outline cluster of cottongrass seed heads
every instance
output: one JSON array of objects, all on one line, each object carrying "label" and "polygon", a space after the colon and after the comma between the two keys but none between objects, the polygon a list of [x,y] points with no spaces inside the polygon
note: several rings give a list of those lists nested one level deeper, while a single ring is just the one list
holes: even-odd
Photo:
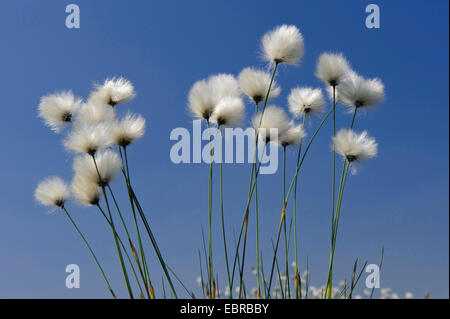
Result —
[{"label": "cluster of cottongrass seed heads", "polygon": [[[219,248],[212,241],[212,221],[216,207],[213,203],[213,161],[209,164],[208,185],[208,238],[204,248],[205,273],[200,262],[201,276],[198,281],[204,298],[359,298],[353,293],[359,278],[356,261],[351,282],[335,287],[332,276],[341,205],[349,170],[377,155],[377,142],[365,131],[354,131],[357,111],[378,106],[384,99],[384,88],[380,79],[363,77],[355,72],[342,53],[324,53],[318,57],[315,75],[325,84],[325,89],[303,85],[293,87],[286,99],[287,111],[273,102],[281,95],[281,88],[276,79],[279,64],[298,66],[305,53],[303,36],[295,25],[282,25],[266,33],[261,40],[261,56],[268,64],[267,68],[245,67],[238,75],[219,73],[195,82],[189,92],[187,102],[191,115],[204,121],[209,130],[216,130],[215,138],[221,138],[224,127],[240,127],[246,125],[246,104],[253,104],[250,125],[254,128],[256,148],[250,174],[249,190],[244,199],[246,203],[241,224],[232,251],[228,242],[224,218],[222,160],[219,165],[220,200],[219,211],[221,219],[223,244],[227,273],[220,277],[228,279],[224,289],[219,289],[218,274],[214,270],[213,252]],[[115,295],[101,266],[87,241],[68,212],[66,202],[71,197],[83,205],[96,207],[111,229],[130,299],[134,297],[133,291],[137,284],[140,298],[155,298],[146,256],[142,244],[142,226],[150,240],[157,258],[160,263],[173,297],[178,298],[170,276],[176,274],[166,265],[131,183],[127,152],[129,146],[144,135],[146,122],[140,115],[129,113],[119,120],[114,109],[119,105],[131,101],[135,95],[134,86],[125,78],[113,78],[95,86],[87,101],[76,98],[70,90],[42,97],[38,114],[53,131],[60,132],[68,125],[72,127],[62,144],[76,155],[73,160],[73,179],[70,185],[58,177],[49,177],[37,185],[35,196],[40,203],[60,209],[65,213],[87,246],[100,270],[111,294]],[[331,114],[334,129],[331,133],[333,175],[331,179],[331,240],[329,271],[324,286],[317,288],[309,284],[309,271],[299,271],[297,227],[297,199],[298,177],[306,156],[320,130]],[[265,148],[270,143],[283,149],[283,178],[280,189],[283,193],[283,200],[280,204],[280,217],[269,267],[263,268],[262,252],[259,246],[258,179],[262,158],[258,158],[258,148]],[[138,246],[133,244],[133,237],[123,218],[110,184],[119,176],[123,175],[134,223]],[[245,277],[248,227],[252,225],[249,218],[253,213],[256,232],[256,267],[252,269],[258,286],[247,291]],[[336,129],[336,107],[340,103],[354,116],[347,128]],[[286,181],[286,150],[289,146],[297,151],[297,160],[290,183]],[[287,216],[293,220],[294,257],[289,250],[291,237],[287,230]],[[128,240],[122,240],[113,217],[114,210],[118,215]],[[337,171],[336,153],[342,156],[343,165],[340,176]],[[281,260],[277,256],[280,240],[284,242],[284,256]],[[311,125],[317,118],[320,122],[314,130],[306,132]],[[196,296],[176,277],[190,297]],[[292,211],[289,205],[292,194],[293,198]],[[210,143],[213,155],[215,144]],[[291,256],[295,260],[288,266]]]}]

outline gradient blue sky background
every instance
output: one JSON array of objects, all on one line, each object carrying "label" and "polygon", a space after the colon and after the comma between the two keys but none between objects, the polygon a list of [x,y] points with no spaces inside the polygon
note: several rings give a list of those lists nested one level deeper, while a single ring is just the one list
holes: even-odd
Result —
[{"label": "gradient blue sky background", "polygon": [[[192,123],[186,111],[186,94],[196,80],[218,72],[237,73],[245,66],[266,66],[259,57],[259,41],[265,32],[280,24],[296,24],[304,35],[306,54],[299,67],[282,67],[276,77],[284,92],[274,102],[284,107],[291,87],[298,85],[323,86],[313,75],[317,56],[324,51],[342,51],[356,70],[366,77],[380,77],[385,84],[387,100],[380,108],[357,119],[356,129],[367,129],[379,142],[379,156],[349,179],[345,194],[336,255],[336,281],[350,278],[355,258],[378,264],[382,245],[386,248],[381,284],[401,294],[410,290],[418,298],[430,292],[432,297],[448,297],[448,231],[449,187],[448,1],[109,1],[15,1],[0,2],[0,79],[1,97],[0,136],[2,148],[0,160],[0,297],[54,298],[109,297],[101,277],[85,247],[61,213],[46,215],[47,209],[35,204],[32,193],[38,181],[48,175],[59,175],[70,180],[72,155],[62,149],[61,140],[65,134],[55,135],[43,126],[35,111],[41,95],[70,88],[79,96],[86,97],[95,81],[99,82],[110,76],[122,75],[134,82],[138,95],[132,103],[117,108],[121,114],[129,109],[140,113],[148,119],[148,133],[130,151],[135,186],[168,262],[190,287],[196,288],[195,279],[199,273],[197,252],[201,245],[201,225],[207,225],[207,165],[175,165],[170,160],[170,131],[177,126],[191,129]],[[308,255],[313,285],[324,285],[329,254],[331,154],[330,149],[330,121],[321,132],[303,168],[299,212],[300,255],[303,269]],[[126,296],[110,232],[96,211],[69,204],[68,207],[92,243],[103,263],[119,296]],[[267,268],[270,261],[270,238],[275,236],[281,205],[280,170],[276,175],[262,176],[260,189],[262,242]],[[249,165],[237,164],[224,167],[227,232],[240,224],[248,186]],[[71,31],[65,27],[65,5],[74,2],[81,8],[81,29]],[[376,2],[381,8],[381,29],[365,28],[365,6]],[[65,288],[65,265],[77,263],[81,269],[81,289]],[[154,259],[152,265],[154,286],[160,286],[161,275]],[[348,126],[350,116],[339,111],[339,126]],[[251,217],[249,247],[254,248],[254,225]],[[247,266],[255,265],[254,249],[247,259]],[[296,154],[291,150],[288,161],[292,170]],[[216,263],[223,265],[222,253],[216,255]],[[220,249],[219,223],[215,242]],[[122,182],[113,184],[114,189],[123,188]],[[126,207],[126,197],[121,197],[121,206]],[[308,127],[310,132],[317,124],[317,120]],[[254,109],[249,105],[248,118]]]}]

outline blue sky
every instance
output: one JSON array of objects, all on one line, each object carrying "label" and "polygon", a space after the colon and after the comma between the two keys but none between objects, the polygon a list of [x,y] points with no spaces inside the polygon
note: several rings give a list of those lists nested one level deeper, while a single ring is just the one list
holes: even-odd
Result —
[{"label": "blue sky", "polygon": [[[119,108],[121,114],[130,109],[143,115],[148,120],[148,133],[130,151],[135,186],[168,262],[190,287],[196,287],[195,280],[199,272],[197,252],[201,245],[201,225],[207,225],[207,166],[200,164],[175,165],[170,160],[170,131],[177,127],[192,128],[192,122],[186,110],[186,96],[191,85],[197,80],[219,72],[236,74],[246,66],[267,67],[260,58],[259,41],[265,32],[280,24],[295,24],[304,35],[306,54],[300,66],[281,67],[276,77],[284,92],[273,102],[286,108],[286,97],[292,87],[299,85],[323,86],[313,75],[317,57],[324,51],[344,52],[357,72],[368,77],[380,77],[385,85],[387,99],[381,107],[357,118],[356,128],[368,130],[379,142],[379,156],[350,177],[345,192],[336,256],[335,279],[350,279],[354,258],[378,264],[382,245],[386,251],[380,284],[402,294],[409,290],[419,297],[430,291],[432,297],[448,297],[449,121],[448,66],[448,1],[283,1],[95,1],[77,0],[81,13],[81,29],[70,30],[65,27],[65,7],[71,1],[14,1],[0,2],[0,78],[2,113],[0,120],[0,136],[2,143],[0,194],[0,297],[51,298],[109,297],[101,277],[81,241],[61,213],[49,214],[33,200],[33,191],[38,181],[49,175],[58,175],[70,180],[72,155],[62,148],[61,140],[65,134],[55,135],[43,126],[35,111],[41,95],[71,88],[78,96],[87,97],[93,83],[120,74],[133,82],[138,94],[134,101]],[[307,255],[313,284],[320,285],[325,282],[329,252],[331,154],[329,149],[331,126],[329,121],[320,133],[303,167],[299,209],[300,259],[304,270]],[[111,279],[113,287],[122,298],[126,296],[110,233],[96,211],[69,204],[69,209],[91,241]],[[249,164],[227,164],[224,169],[225,212],[229,233],[240,224],[248,186]],[[263,252],[270,257],[270,239],[275,236],[281,205],[281,174],[260,178],[261,228]],[[365,28],[365,6],[377,2],[381,11],[381,29]],[[81,289],[65,288],[65,265],[77,263],[81,270]],[[160,286],[161,274],[154,258],[151,265],[155,286]],[[351,118],[339,108],[338,127],[347,126]],[[248,247],[254,247],[254,231],[251,219]],[[213,242],[220,248],[219,223],[213,223],[217,232]],[[296,154],[291,150],[288,160],[292,171]],[[248,257],[248,267],[255,264],[254,249]],[[117,182],[112,186],[122,195],[123,183]],[[223,266],[223,255],[216,253],[216,263]],[[126,207],[126,197],[122,196],[121,206]],[[307,128],[311,131],[317,124],[317,120]],[[249,104],[248,117],[254,109]]]}]

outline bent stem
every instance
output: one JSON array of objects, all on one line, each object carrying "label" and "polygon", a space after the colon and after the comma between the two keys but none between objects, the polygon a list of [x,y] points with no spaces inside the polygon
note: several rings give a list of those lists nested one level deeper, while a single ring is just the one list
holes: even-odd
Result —
[{"label": "bent stem", "polygon": [[109,291],[114,299],[117,299],[111,287],[103,270],[96,256],[91,248],[89,244],[83,235],[70,215],[67,210],[64,206],[61,206],[62,210],[63,210],[73,226],[82,239],[94,259],[94,260],[100,271],[104,280],[107,285]]}]

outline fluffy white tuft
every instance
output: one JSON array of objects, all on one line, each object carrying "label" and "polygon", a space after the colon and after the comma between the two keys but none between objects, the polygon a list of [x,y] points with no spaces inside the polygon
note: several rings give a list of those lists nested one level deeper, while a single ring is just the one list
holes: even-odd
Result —
[{"label": "fluffy white tuft", "polygon": [[39,116],[44,119],[46,125],[50,127],[54,132],[59,132],[68,123],[72,121],[73,117],[78,110],[82,102],[80,99],[76,99],[71,91],[64,91],[62,92],[53,94],[41,97],[40,103],[38,107]]},{"label": "fluffy white tuft", "polygon": [[217,74],[209,76],[208,82],[210,83],[214,98],[216,103],[225,97],[240,97],[242,94],[238,82],[234,76],[230,74]]},{"label": "fluffy white tuft", "polygon": [[[288,130],[290,126],[290,122],[288,117],[283,109],[279,107],[271,105],[273,106],[267,106],[265,110],[263,115],[260,113],[256,114],[252,119],[253,127],[258,131],[259,137],[261,140],[267,143],[271,141],[278,140],[278,137],[284,134]],[[271,132],[271,129],[276,129],[276,132]]]},{"label": "fluffy white tuft", "polygon": [[71,188],[72,194],[76,201],[82,205],[89,206],[98,204],[101,196],[98,185],[84,178],[79,175],[75,175],[73,180],[71,184]]},{"label": "fluffy white tuft", "polygon": [[199,118],[204,119],[208,121],[210,117],[213,112],[216,101],[212,88],[211,84],[206,80],[199,80],[193,85],[189,92],[188,97],[188,106],[191,113],[195,116]]},{"label": "fluffy white tuft", "polygon": [[316,69],[316,76],[327,84],[331,86],[336,86],[340,84],[340,83],[347,73],[351,71],[349,64],[345,57],[341,54],[324,53],[319,56]]},{"label": "fluffy white tuft", "polygon": [[125,117],[121,120],[114,123],[111,130],[113,139],[115,144],[125,147],[129,145],[135,141],[143,136],[145,132],[146,123],[145,119],[141,116],[136,114],[127,113]]},{"label": "fluffy white tuft", "polygon": [[302,125],[294,125],[292,122],[289,127],[284,133],[280,135],[279,139],[279,143],[282,147],[286,147],[292,145],[299,145],[306,135]]},{"label": "fluffy white tuft", "polygon": [[[74,159],[73,168],[76,176],[83,179],[87,182],[93,183],[99,186],[103,186],[108,184],[114,180],[118,173],[121,168],[122,164],[121,160],[115,152],[111,150],[105,150],[96,155],[95,160],[97,165],[96,169],[94,161],[92,157],[88,155],[83,155],[79,156]],[[100,174],[100,181],[98,174]]]},{"label": "fluffy white tuft", "polygon": [[100,123],[95,125],[84,125],[75,127],[69,134],[64,141],[64,146],[68,149],[77,152],[86,153],[90,155],[94,155],[98,151],[112,144],[110,129],[111,131],[111,125],[107,123]]},{"label": "fluffy white tuft", "polygon": [[220,100],[216,106],[211,117],[211,122],[212,122],[219,126],[235,127],[240,125],[245,115],[245,110],[244,104],[241,98],[235,97],[225,97]]},{"label": "fluffy white tuft", "polygon": [[297,87],[292,89],[290,94],[288,98],[289,109],[292,114],[296,117],[300,117],[306,114],[306,115],[319,114],[323,112],[323,108],[325,104],[325,99],[324,101],[322,90],[319,88],[314,89],[309,87]]},{"label": "fluffy white tuft", "polygon": [[283,63],[294,65],[298,64],[300,60],[304,55],[304,41],[302,35],[296,26],[292,25],[281,25],[266,33],[262,39],[262,48],[265,59],[270,62]]},{"label": "fluffy white tuft", "polygon": [[77,114],[74,122],[75,126],[92,125],[104,122],[111,122],[115,120],[115,112],[113,108],[107,104],[101,103],[95,103],[91,100],[90,102],[83,104]]},{"label": "fluffy white tuft", "polygon": [[375,157],[377,154],[378,146],[374,138],[369,137],[367,131],[363,131],[362,133],[357,133],[351,130],[342,129],[333,137],[333,141],[336,151],[341,155],[350,162],[362,162],[368,159]]},{"label": "fluffy white tuft", "polygon": [[337,88],[339,100],[344,104],[348,106],[353,110],[355,108],[372,106],[376,106],[384,100],[384,86],[380,79],[376,78],[372,79],[366,79],[354,72],[350,72],[345,77]]},{"label": "fluffy white tuft", "polygon": [[[254,102],[258,103],[264,100],[267,94],[271,79],[271,74],[268,73],[262,70],[259,70],[251,67],[247,67],[242,70],[238,76],[238,81],[241,88],[244,93]],[[274,80],[269,95],[269,99],[279,96],[281,89]]]},{"label": "fluffy white tuft", "polygon": [[52,176],[44,180],[39,183],[35,190],[34,195],[37,201],[43,205],[48,206],[52,206],[63,207],[66,201],[70,194],[69,186],[59,177]]},{"label": "fluffy white tuft", "polygon": [[128,80],[122,77],[117,78],[115,77],[110,79],[106,79],[103,85],[95,85],[95,90],[90,94],[89,100],[95,103],[103,104],[107,104],[113,106],[130,101],[135,97],[135,92],[132,83]]}]

